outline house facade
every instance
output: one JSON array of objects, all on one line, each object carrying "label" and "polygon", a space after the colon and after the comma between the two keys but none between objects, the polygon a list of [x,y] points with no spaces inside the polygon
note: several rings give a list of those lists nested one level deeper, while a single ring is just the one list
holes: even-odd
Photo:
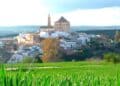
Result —
[{"label": "house facade", "polygon": [[19,45],[32,45],[38,43],[39,43],[40,39],[40,36],[38,34],[32,33],[25,33],[27,34],[20,33],[22,34],[18,34],[20,35],[16,37]]}]

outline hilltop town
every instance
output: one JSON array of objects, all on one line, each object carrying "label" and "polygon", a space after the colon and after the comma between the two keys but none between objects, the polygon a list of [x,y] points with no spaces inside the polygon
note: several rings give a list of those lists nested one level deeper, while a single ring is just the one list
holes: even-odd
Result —
[{"label": "hilltop town", "polygon": [[[60,44],[59,43],[60,48],[64,51],[66,58],[64,59],[70,60],[79,59],[77,60],[83,59],[81,60],[88,58],[86,59],[93,57],[97,57],[97,59],[101,59],[104,53],[106,52],[113,51],[111,50],[119,52],[120,51],[115,48],[116,45],[114,40],[104,35],[102,35],[96,34],[98,35],[92,34],[81,33],[75,32],[71,32],[70,29],[71,26],[69,21],[62,16],[60,19],[55,22],[53,26],[51,24],[51,17],[52,16],[48,15],[48,24],[45,26],[41,26],[37,32],[25,33],[21,33],[17,36],[13,38],[5,39],[6,38],[1,39],[0,49],[2,50],[3,48],[6,52],[4,53],[7,53],[6,59],[4,59],[4,61],[10,63],[14,63],[19,62],[26,57],[30,57],[32,58],[38,55],[41,56],[43,53],[41,42],[45,39],[48,38],[56,38],[59,40]],[[78,52],[78,51],[82,51],[83,56],[77,56]],[[66,57],[69,56],[69,58]],[[81,54],[80,52],[79,54]],[[88,54],[85,54],[86,53]],[[79,57],[81,58],[78,58]]]}]

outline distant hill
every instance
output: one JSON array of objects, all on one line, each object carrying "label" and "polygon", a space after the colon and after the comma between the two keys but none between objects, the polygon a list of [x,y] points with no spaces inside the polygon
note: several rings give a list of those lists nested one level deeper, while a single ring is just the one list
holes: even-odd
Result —
[{"label": "distant hill", "polygon": [[[90,30],[86,31],[78,31],[76,32],[81,32],[89,34],[94,34],[105,35],[113,39],[115,35],[116,30]],[[120,31],[120,30],[119,29],[119,31]]]},{"label": "distant hill", "polygon": [[0,38],[3,38],[14,37],[18,35],[19,34],[16,33],[12,34],[0,35]]},{"label": "distant hill", "polygon": [[71,29],[71,31],[82,31],[95,30],[120,30],[120,26],[72,26]]},{"label": "distant hill", "polygon": [[[112,38],[113,38],[116,30],[120,30],[120,26],[72,26],[71,29],[72,32],[76,31],[79,32],[84,32],[90,34],[103,34],[107,35]],[[4,37],[15,36],[22,32],[35,32],[39,30],[40,28],[40,26],[14,26],[10,27],[0,27],[0,37]]]},{"label": "distant hill", "polygon": [[12,37],[17,35],[22,32],[26,32],[24,33],[29,32],[37,32],[38,31],[40,26],[12,26],[10,27],[0,27],[0,38],[3,37],[10,37],[8,36]]},{"label": "distant hill", "polygon": [[76,27],[72,27],[71,30],[72,32],[77,31],[77,32],[81,32],[89,34],[98,34],[102,35],[100,34],[106,35],[113,39],[116,31],[120,31],[120,26],[80,26]]}]

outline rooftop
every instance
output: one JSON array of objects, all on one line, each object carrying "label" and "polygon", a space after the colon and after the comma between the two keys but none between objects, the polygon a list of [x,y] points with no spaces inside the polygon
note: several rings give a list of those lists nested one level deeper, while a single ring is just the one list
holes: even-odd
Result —
[{"label": "rooftop", "polygon": [[53,26],[40,26],[40,28],[45,28],[45,29],[49,28],[53,28]]},{"label": "rooftop", "polygon": [[67,19],[66,20],[63,16],[56,22],[68,22]]}]

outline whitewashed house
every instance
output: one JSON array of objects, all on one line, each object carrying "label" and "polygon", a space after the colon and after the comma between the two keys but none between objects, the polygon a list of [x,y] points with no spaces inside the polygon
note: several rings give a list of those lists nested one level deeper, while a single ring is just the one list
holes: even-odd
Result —
[{"label": "whitewashed house", "polygon": [[60,47],[64,48],[65,50],[70,49],[75,49],[77,47],[77,43],[72,41],[67,41],[63,39],[61,40],[60,41]]},{"label": "whitewashed house", "polygon": [[77,37],[77,42],[82,45],[86,45],[88,41],[89,42],[90,42],[90,38],[91,39],[89,35],[84,33],[80,33],[78,39]]},{"label": "whitewashed house", "polygon": [[15,63],[20,62],[26,57],[34,58],[35,56],[43,53],[41,48],[38,46],[32,46],[30,47],[25,47],[27,48],[23,47],[20,47],[18,51],[12,56],[8,62],[9,63]]},{"label": "whitewashed house", "polygon": [[46,38],[50,37],[49,32],[41,31],[39,35],[40,35],[40,38]]},{"label": "whitewashed house", "polygon": [[51,38],[55,38],[62,37],[68,37],[69,35],[69,33],[60,31],[56,31],[51,34]]}]

